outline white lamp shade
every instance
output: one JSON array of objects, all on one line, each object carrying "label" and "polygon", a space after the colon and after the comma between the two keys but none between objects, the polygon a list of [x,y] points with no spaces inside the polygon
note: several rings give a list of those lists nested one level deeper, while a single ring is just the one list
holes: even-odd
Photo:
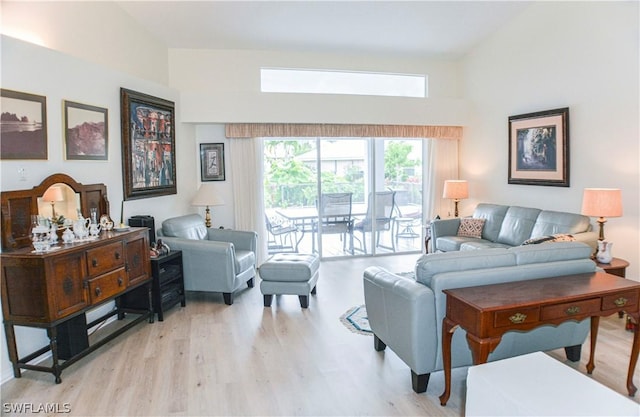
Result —
[{"label": "white lamp shade", "polygon": [[217,206],[225,204],[221,196],[220,198],[213,184],[206,183],[201,185],[196,195],[191,203],[194,206]]},{"label": "white lamp shade", "polygon": [[64,201],[64,196],[62,190],[58,187],[56,186],[52,186],[47,189],[42,197],[43,201],[48,202],[57,202]]},{"label": "white lamp shade", "polygon": [[584,188],[582,207],[581,213],[584,215],[594,217],[621,217],[623,213],[622,204],[621,189],[601,188]]},{"label": "white lamp shade", "polygon": [[454,199],[459,200],[468,198],[468,182],[465,180],[446,180],[444,185],[443,198],[450,199]]}]

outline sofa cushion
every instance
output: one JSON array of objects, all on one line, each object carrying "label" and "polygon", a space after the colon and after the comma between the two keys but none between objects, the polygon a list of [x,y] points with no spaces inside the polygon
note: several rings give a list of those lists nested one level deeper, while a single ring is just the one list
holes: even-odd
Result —
[{"label": "sofa cushion", "polygon": [[584,259],[589,259],[593,251],[590,246],[581,242],[559,242],[551,245],[530,245],[514,247],[507,250],[507,252],[512,253],[515,257],[517,265],[522,265],[538,263],[546,263],[560,261]]},{"label": "sofa cushion", "polygon": [[166,219],[162,224],[162,235],[169,237],[175,237],[187,239],[198,240],[206,239],[207,235],[207,231],[203,218],[197,214],[192,214]]},{"label": "sofa cushion", "polygon": [[485,222],[482,233],[482,238],[494,242],[498,240],[498,235],[505,216],[509,207],[508,206],[492,204],[483,203],[478,204],[473,214],[473,218],[485,219]]},{"label": "sofa cushion", "polygon": [[457,232],[457,236],[469,237],[480,238],[482,237],[482,232],[485,221],[485,219],[466,218],[462,218]]},{"label": "sofa cushion", "polygon": [[551,211],[546,210],[541,212],[536,220],[534,227],[531,233],[531,237],[537,237],[557,234],[559,233],[572,234],[590,231],[591,226],[589,217],[583,215],[571,213]]},{"label": "sofa cushion", "polygon": [[256,263],[256,259],[254,251],[244,250],[238,250],[236,247],[235,256],[235,266],[238,273],[245,271],[250,268],[252,268]]},{"label": "sofa cushion", "polygon": [[537,218],[541,211],[541,210],[534,208],[530,208],[511,206],[507,211],[498,236],[497,242],[513,246],[517,246],[521,244],[532,236],[532,231]]},{"label": "sofa cushion", "polygon": [[459,249],[460,251],[473,250],[485,249],[494,248],[509,248],[512,246],[496,242],[492,242],[487,240],[479,239],[476,240],[465,242],[461,244]]},{"label": "sofa cushion", "polygon": [[417,261],[416,268],[416,281],[430,287],[433,276],[440,273],[468,270],[492,268],[510,266],[515,266],[515,256],[507,250],[499,248],[493,248],[480,251],[451,252],[428,254],[424,255]]}]

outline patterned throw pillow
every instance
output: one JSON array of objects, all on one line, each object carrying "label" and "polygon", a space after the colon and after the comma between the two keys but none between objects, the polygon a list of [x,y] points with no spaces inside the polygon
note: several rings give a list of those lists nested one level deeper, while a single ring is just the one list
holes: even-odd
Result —
[{"label": "patterned throw pillow", "polygon": [[468,237],[481,238],[482,234],[483,227],[486,219],[464,218],[460,220],[460,224],[457,232],[457,236]]}]

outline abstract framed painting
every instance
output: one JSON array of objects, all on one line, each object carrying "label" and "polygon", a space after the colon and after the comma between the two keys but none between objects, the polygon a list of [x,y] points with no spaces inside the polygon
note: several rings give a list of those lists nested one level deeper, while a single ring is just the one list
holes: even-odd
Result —
[{"label": "abstract framed painting", "polygon": [[123,88],[121,88],[121,116],[124,200],[144,198],[173,194],[177,194],[175,158],[175,107],[174,102]]},{"label": "abstract framed painting", "polygon": [[11,160],[29,159],[36,160],[48,160],[46,97],[27,93],[4,89],[0,89],[0,106],[2,110],[0,117],[0,130],[2,137],[0,143],[0,159]]},{"label": "abstract framed painting", "polygon": [[65,100],[63,101],[64,117],[65,155],[67,160],[108,160],[108,109]]},{"label": "abstract framed painting", "polygon": [[552,110],[524,114],[509,117],[509,159],[508,184],[516,184],[570,187],[569,168],[569,108],[561,108]]},{"label": "abstract framed painting", "polygon": [[204,143],[200,145],[201,181],[225,181],[225,176],[224,143]]}]

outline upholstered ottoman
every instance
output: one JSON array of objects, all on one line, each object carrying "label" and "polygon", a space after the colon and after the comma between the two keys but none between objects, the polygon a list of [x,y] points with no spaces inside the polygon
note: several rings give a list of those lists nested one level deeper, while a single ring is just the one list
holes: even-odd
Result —
[{"label": "upholstered ottoman", "polygon": [[260,286],[261,291],[264,297],[264,306],[267,307],[271,306],[273,295],[287,294],[292,295],[298,295],[300,302],[302,308],[308,308],[309,294],[316,294],[316,285],[319,275],[319,259],[317,255],[289,253],[282,253],[273,255],[259,267],[259,274],[262,280]]}]

